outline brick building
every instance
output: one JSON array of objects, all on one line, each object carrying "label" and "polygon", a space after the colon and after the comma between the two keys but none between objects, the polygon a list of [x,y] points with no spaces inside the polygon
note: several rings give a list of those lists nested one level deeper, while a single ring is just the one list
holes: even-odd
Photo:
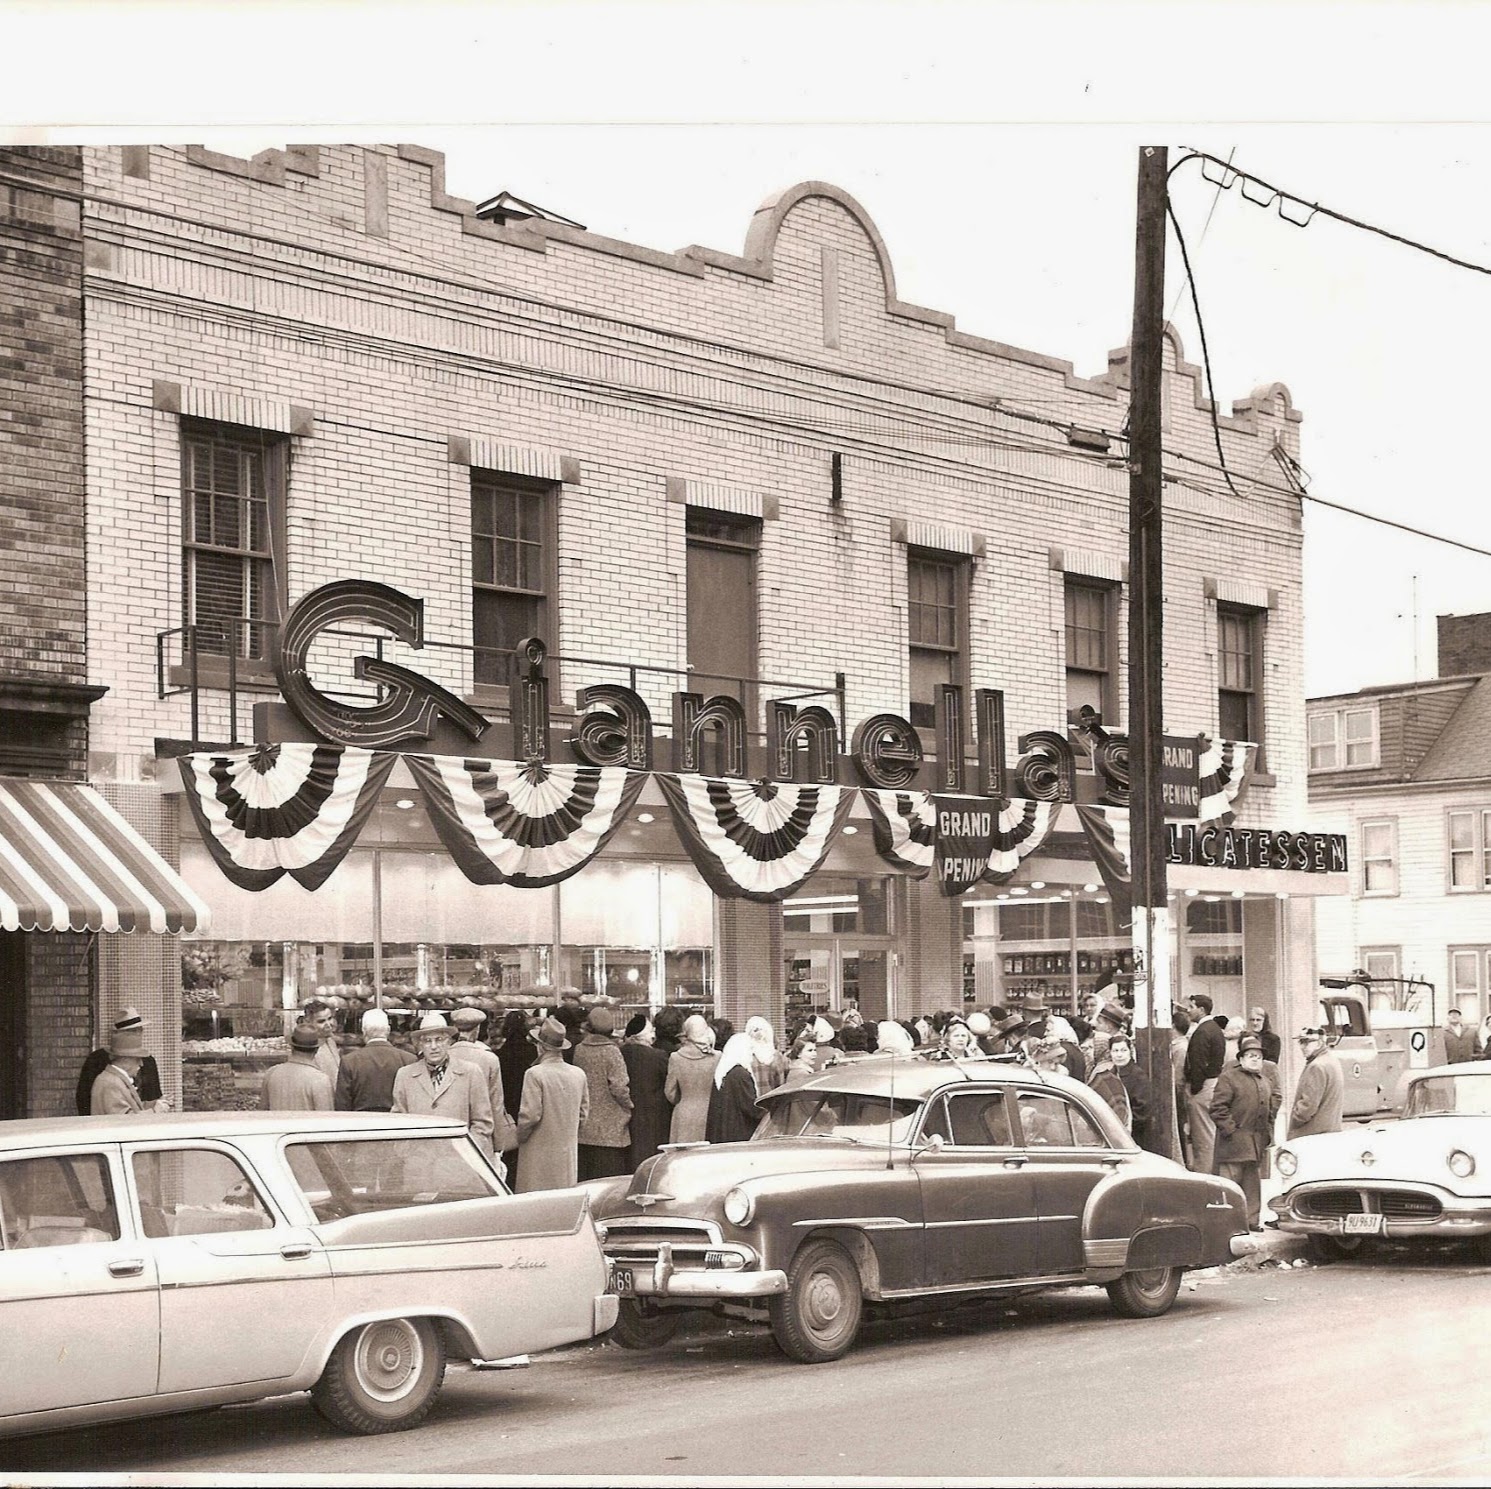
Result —
[{"label": "brick building", "polygon": [[[929,726],[938,682],[1004,691],[1009,736],[1065,730],[1069,709],[1086,702],[1118,720],[1125,696],[1127,358],[1121,350],[1098,375],[960,330],[951,316],[899,300],[889,251],[862,207],[836,186],[799,184],[757,210],[740,253],[634,247],[545,216],[478,209],[445,193],[441,156],[405,147],[294,147],[241,161],[189,146],[86,150],[89,642],[110,691],[95,709],[89,773],[159,798],[161,847],[182,825],[166,758],[185,741],[248,741],[251,704],[277,698],[267,659],[288,604],[331,580],[374,579],[423,600],[426,649],[386,652],[491,713],[503,706],[508,650],[525,634],[546,640],[555,713],[583,685],[630,681],[661,720],[687,678],[741,698],[758,732],[770,697],[812,698],[835,707],[845,728],[887,709]],[[887,868],[861,815],[805,888],[780,905],[711,895],[653,795],[592,865],[554,889],[477,888],[461,879],[396,775],[356,849],[316,893],[283,881],[259,895],[229,886],[186,828],[182,872],[214,910],[207,977],[244,1028],[320,986],[569,983],[634,1002],[682,1000],[785,1022],[811,1007],[857,1000],[870,1015],[1002,1000],[1033,983],[1066,1000],[1125,946],[1090,856],[1054,839],[1005,886],[982,885],[959,900]],[[1252,784],[1236,804],[1239,827],[1305,828],[1299,502],[1281,491],[1280,464],[1298,454],[1299,415],[1278,383],[1215,415],[1232,471],[1264,475],[1234,496],[1216,471],[1212,412],[1172,333],[1165,366],[1167,729],[1260,743]],[[1276,1013],[1313,990],[1312,899],[1333,876],[1228,864],[1177,866],[1176,994],[1205,986],[1230,1013],[1259,1001]],[[168,1017],[174,975],[133,962],[110,971]],[[319,645],[317,676],[345,678],[352,641]]]},{"label": "brick building", "polygon": [[1317,925],[1319,965],[1328,972],[1360,968],[1377,977],[1419,977],[1434,985],[1433,1007],[1420,1010],[1437,1024],[1455,1006],[1471,1025],[1491,1014],[1491,744],[1491,614],[1438,617],[1438,676],[1424,682],[1369,687],[1356,693],[1309,699],[1310,795],[1316,819],[1349,836],[1353,865],[1349,897],[1322,907]]}]

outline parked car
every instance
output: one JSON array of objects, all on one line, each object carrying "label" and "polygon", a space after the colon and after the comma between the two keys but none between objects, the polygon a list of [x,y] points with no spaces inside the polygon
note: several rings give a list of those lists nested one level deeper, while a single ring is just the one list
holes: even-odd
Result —
[{"label": "parked car", "polygon": [[666,1148],[629,1178],[588,1184],[621,1309],[612,1338],[635,1348],[667,1342],[686,1310],[704,1307],[769,1319],[778,1344],[791,1358],[807,1363],[837,1359],[853,1345],[866,1304],[1101,1284],[1121,1315],[1153,1318],[1172,1307],[1183,1270],[1222,1263],[1253,1249],[1241,1191],[1229,1181],[1189,1171],[1137,1148],[1100,1096],[1071,1079],[989,1061],[937,1062],[898,1055],[851,1060],[762,1096],[763,1121],[749,1142]]},{"label": "parked car", "polygon": [[0,1126],[0,1435],[227,1404],[309,1389],[318,1411],[341,1429],[368,1434],[413,1427],[431,1411],[449,1358],[490,1361],[590,1337],[611,1327],[617,1305],[584,1194],[573,1189],[514,1197],[462,1125],[441,1118],[330,1112],[193,1114],[28,1120]]},{"label": "parked car", "polygon": [[1450,1240],[1476,1237],[1491,1256],[1491,1062],[1481,1061],[1441,1066],[1415,1074],[1409,1081],[1401,1119],[1295,1139],[1278,1150],[1275,1167],[1288,1186],[1271,1204],[1280,1230],[1306,1236],[1316,1259],[1328,1260],[1357,1253],[1373,1238]]}]

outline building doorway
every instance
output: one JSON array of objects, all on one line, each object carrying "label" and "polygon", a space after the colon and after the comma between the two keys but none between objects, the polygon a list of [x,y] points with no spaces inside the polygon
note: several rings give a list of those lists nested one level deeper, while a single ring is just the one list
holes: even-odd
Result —
[{"label": "building doorway", "polygon": [[0,930],[0,1120],[16,1119],[26,1115],[26,1012],[27,993],[25,932]]}]

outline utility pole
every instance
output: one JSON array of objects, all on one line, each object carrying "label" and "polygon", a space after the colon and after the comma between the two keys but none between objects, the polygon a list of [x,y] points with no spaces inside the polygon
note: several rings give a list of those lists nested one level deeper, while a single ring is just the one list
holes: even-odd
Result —
[{"label": "utility pole", "polygon": [[1166,239],[1167,149],[1143,146],[1139,153],[1134,307],[1130,352],[1130,425],[1128,707],[1131,802],[1132,930],[1135,962],[1134,1013],[1138,1057],[1148,1078],[1153,1104],[1147,1146],[1160,1153],[1179,1159],[1171,1057],[1170,916],[1168,907],[1164,811],[1160,794],[1163,718],[1163,585],[1161,405],[1164,267]]}]

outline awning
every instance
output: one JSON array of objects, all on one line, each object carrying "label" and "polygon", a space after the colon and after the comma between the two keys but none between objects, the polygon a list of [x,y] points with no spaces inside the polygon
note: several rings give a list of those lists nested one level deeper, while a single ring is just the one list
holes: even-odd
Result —
[{"label": "awning", "polygon": [[135,931],[178,932],[205,929],[210,915],[204,903],[148,842],[95,790],[83,784],[0,777],[0,930]]}]

